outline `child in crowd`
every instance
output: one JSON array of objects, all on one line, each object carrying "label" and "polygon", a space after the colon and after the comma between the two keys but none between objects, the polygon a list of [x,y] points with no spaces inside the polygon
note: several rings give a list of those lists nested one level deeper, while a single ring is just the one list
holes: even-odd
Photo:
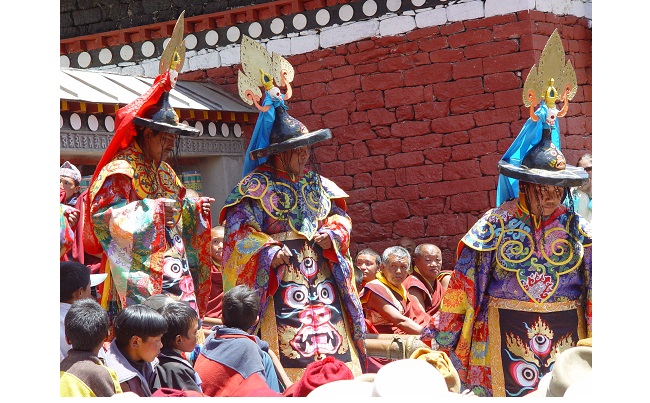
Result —
[{"label": "child in crowd", "polygon": [[213,333],[208,336],[194,366],[202,381],[203,393],[208,396],[280,396],[278,379],[271,358],[268,353],[268,344],[254,335],[250,335],[247,331],[257,324],[260,300],[255,291],[244,285],[238,285],[224,293],[222,317],[223,325],[218,325]]},{"label": "child in crowd", "polygon": [[106,354],[106,365],[115,370],[123,392],[131,391],[142,397],[152,396],[151,390],[156,374],[156,367],[158,363],[158,358],[162,345],[161,339],[167,330],[167,323],[164,317],[152,308],[142,304],[135,304],[127,307],[120,311],[114,320],[114,339],[111,343]]},{"label": "child in crowd", "polygon": [[355,258],[355,265],[362,273],[363,277],[360,284],[357,287],[359,291],[370,281],[375,279],[381,261],[381,257],[377,252],[370,248],[366,248],[358,252]]},{"label": "child in crowd", "polygon": [[105,366],[97,355],[109,331],[109,320],[107,312],[95,301],[91,299],[79,299],[72,304],[65,318],[65,338],[72,346],[67,355],[60,363],[60,397],[109,397],[122,391],[117,375],[114,370]]},{"label": "child in crowd", "polygon": [[101,274],[91,275],[89,267],[81,263],[74,261],[60,262],[60,362],[64,359],[72,346],[66,341],[64,319],[71,306],[75,301],[83,299],[91,298],[91,288],[104,281],[106,274]]},{"label": "child in crowd", "polygon": [[223,286],[222,275],[222,258],[224,234],[224,227],[220,225],[211,228],[211,234],[212,238],[211,247],[212,262],[211,271],[211,290],[206,313],[204,319],[204,323],[203,328],[206,329],[206,334],[209,334],[209,330],[214,325],[223,323],[221,319],[222,311]]},{"label": "child in crowd", "polygon": [[156,369],[157,373],[153,388],[155,390],[162,388],[170,388],[180,390],[190,390],[202,392],[200,379],[189,361],[184,357],[183,353],[189,353],[193,351],[197,343],[197,333],[199,329],[199,319],[197,313],[188,303],[181,301],[173,301],[165,305],[162,309],[162,314],[167,323],[167,331],[162,338],[163,347],[158,357],[159,363]]}]

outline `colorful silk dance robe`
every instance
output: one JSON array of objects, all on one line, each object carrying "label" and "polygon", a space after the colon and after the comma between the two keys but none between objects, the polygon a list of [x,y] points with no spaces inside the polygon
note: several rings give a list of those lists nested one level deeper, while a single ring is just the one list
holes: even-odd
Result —
[{"label": "colorful silk dance robe", "polygon": [[[218,221],[226,220],[223,256],[223,282],[225,291],[239,284],[245,284],[257,291],[261,299],[260,323],[254,331],[260,331],[261,339],[267,342],[279,358],[288,376],[295,382],[304,371],[305,367],[319,357],[332,356],[346,363],[355,375],[360,375],[365,367],[365,325],[361,306],[353,282],[353,266],[348,252],[351,222],[345,211],[344,192],[328,179],[311,172],[294,182],[285,172],[263,164],[244,177],[228,197]],[[290,264],[271,269],[272,259],[284,243],[291,251]],[[316,233],[328,233],[334,246],[326,251],[314,242]]]},{"label": "colorful silk dance robe", "polygon": [[[591,337],[591,317],[592,252],[591,228],[588,222],[579,215],[570,214],[565,206],[561,206],[536,227],[525,209],[515,199],[485,213],[462,239],[458,248],[458,259],[439,312],[423,332],[423,340],[433,336],[442,350],[448,353],[458,371],[464,388],[470,388],[479,396],[523,396],[535,389],[541,377],[551,370],[557,356],[560,352],[575,345],[580,338]],[[577,224],[578,240],[572,237],[567,229]]]},{"label": "colorful silk dance robe", "polygon": [[[134,142],[129,146],[123,149],[102,169],[89,191],[89,203],[94,232],[102,247],[105,255],[110,292],[102,292],[102,305],[113,313],[126,306],[141,303],[150,295],[163,293],[172,295],[191,304],[202,318],[206,310],[210,287],[210,256],[211,228],[210,218],[201,215],[199,203],[194,199],[185,199],[185,189],[173,170],[167,163],[163,162],[158,167],[146,161],[138,144]],[[176,223],[173,228],[166,227],[164,220],[164,204],[157,198],[171,198],[176,200],[176,206],[179,210],[174,217]]]}]

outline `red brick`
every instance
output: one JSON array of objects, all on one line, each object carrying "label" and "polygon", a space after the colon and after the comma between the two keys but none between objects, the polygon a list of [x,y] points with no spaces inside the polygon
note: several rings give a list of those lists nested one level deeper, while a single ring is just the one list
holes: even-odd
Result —
[{"label": "red brick", "polygon": [[366,143],[368,148],[371,155],[388,155],[398,153],[402,151],[401,147],[401,143],[400,139],[396,138],[388,138],[386,139],[382,139],[368,140]]},{"label": "red brick", "polygon": [[424,65],[430,62],[428,54],[424,53],[416,53],[418,54],[406,55],[401,55],[398,57],[393,57],[383,60],[379,61],[378,68],[380,72],[400,72],[418,66]]},{"label": "red brick", "polygon": [[[347,191],[349,196],[348,203],[369,202],[374,202],[376,199],[376,188],[367,188],[365,189],[354,189]],[[351,182],[353,177],[348,177]]]},{"label": "red brick", "polygon": [[448,24],[440,27],[440,31],[441,35],[450,35],[455,33],[462,32],[466,29],[465,28],[462,22],[453,22],[455,23]]},{"label": "red brick", "polygon": [[360,189],[367,188],[371,186],[372,180],[371,174],[367,173],[359,173],[361,174],[354,175],[354,188],[356,189]]},{"label": "red brick", "polygon": [[461,131],[445,134],[442,140],[442,147],[449,147],[461,144],[469,144],[469,133],[466,131]]},{"label": "red brick", "polygon": [[345,110],[337,110],[323,115],[322,120],[324,126],[329,128],[333,128],[341,126],[348,125],[349,123],[349,113]]},{"label": "red brick", "polygon": [[[388,224],[383,225],[371,222],[361,222],[354,225],[354,238],[355,242],[364,242],[383,241],[392,235],[392,225]],[[376,249],[379,250],[384,250],[382,249]]]},{"label": "red brick", "polygon": [[453,64],[453,68],[452,77],[455,80],[472,77],[483,76],[482,63],[482,59],[476,59],[472,60],[461,61]]},{"label": "red brick", "polygon": [[410,201],[409,204],[409,210],[413,216],[425,217],[432,214],[438,214],[443,212],[444,204],[444,198],[419,198],[421,199]]},{"label": "red brick", "polygon": [[397,88],[403,86],[403,79],[401,73],[383,73],[377,74],[368,75],[361,77],[361,85],[362,91],[384,90],[392,88]]},{"label": "red brick", "polygon": [[378,136],[376,136],[368,123],[358,123],[360,124],[350,125],[346,126],[337,128],[336,135],[337,133],[336,139],[342,144],[349,143],[354,141],[374,139]]},{"label": "red brick", "polygon": [[[434,119],[449,116],[449,105],[450,101],[446,101],[438,102],[425,102],[420,104],[414,105],[414,120]],[[424,100],[428,99],[426,96]]]},{"label": "red brick", "polygon": [[387,47],[389,48],[393,46],[393,45],[400,44],[404,43],[406,41],[406,37],[404,36],[386,36],[382,37],[379,37],[374,39],[375,46],[378,47]]},{"label": "red brick", "polygon": [[440,147],[442,143],[443,135],[439,133],[434,133],[413,137],[407,137],[402,140],[402,152],[408,152],[420,150],[427,150],[427,149]]},{"label": "red brick", "polygon": [[[413,56],[417,57],[417,53],[419,49],[417,42],[413,41],[406,40],[404,43],[400,43],[391,49],[391,53],[400,57],[404,57],[409,58]],[[405,38],[404,36],[399,38]]]},{"label": "red brick", "polygon": [[[384,108],[377,109],[372,109],[368,111],[368,120],[372,126],[381,125],[387,125],[396,122],[395,114]],[[383,107],[383,101],[382,104]]]},{"label": "red brick", "polygon": [[464,59],[463,50],[459,49],[442,49],[434,52],[430,52],[430,61],[434,63],[452,63],[457,62]]},{"label": "red brick", "polygon": [[495,92],[514,89],[522,89],[522,79],[513,72],[503,72],[501,73],[491,74],[483,76],[484,86],[484,90],[487,92]]},{"label": "red brick", "polygon": [[477,126],[482,126],[506,122],[511,122],[521,117],[519,107],[510,107],[508,108],[503,108],[491,110],[479,111],[473,114]]},{"label": "red brick", "polygon": [[389,48],[373,48],[367,51],[363,51],[346,56],[347,64],[352,65],[362,64],[375,63],[384,58],[389,52]]},{"label": "red brick", "polygon": [[[333,181],[335,183],[349,195],[353,188],[353,181],[352,177],[346,176],[339,176],[337,177],[333,176],[329,176],[329,179]],[[325,175],[326,177],[329,175]]]},{"label": "red brick", "polygon": [[295,115],[294,117],[300,121],[310,130],[316,130],[325,127],[322,122],[322,116],[314,114],[309,115]]},{"label": "red brick", "polygon": [[369,150],[365,142],[361,141],[360,141],[353,144],[352,143],[353,148],[353,152],[354,158],[361,158],[366,157],[370,155]]},{"label": "red brick", "polygon": [[361,75],[365,75],[374,73],[378,72],[378,65],[375,63],[370,63],[372,64],[367,64],[355,66],[355,74]]},{"label": "red brick", "polygon": [[505,123],[498,124],[478,127],[473,129],[469,130],[469,141],[473,143],[497,140],[505,138],[509,138],[511,134],[510,131],[509,124]]},{"label": "red brick", "polygon": [[396,185],[395,170],[387,169],[379,171],[372,171],[372,186],[377,187],[393,187]]},{"label": "red brick", "polygon": [[374,126],[373,129],[378,138],[391,138],[392,136],[390,128],[385,126]]},{"label": "red brick", "polygon": [[465,161],[449,162],[443,165],[443,181],[456,180],[479,177],[482,176],[480,171],[479,162],[476,160],[469,160]]},{"label": "red brick", "polygon": [[448,63],[436,63],[417,67],[407,70],[403,74],[404,78],[403,82],[405,86],[411,86],[449,81],[452,77],[452,65]]},{"label": "red brick", "polygon": [[367,50],[372,49],[376,46],[374,41],[372,39],[368,39],[366,40],[358,41],[356,44],[357,49],[355,50],[358,52],[366,51]]},{"label": "red brick", "polygon": [[427,217],[427,222],[425,236],[443,236],[456,233],[465,233],[468,229],[467,218],[461,214],[436,214]]},{"label": "red brick", "polygon": [[340,161],[328,162],[323,162],[319,160],[319,167],[320,173],[324,176],[329,178],[339,176],[344,176],[344,162]]},{"label": "red brick", "polygon": [[401,186],[406,185],[417,185],[430,182],[438,182],[442,180],[442,165],[438,164],[431,164],[429,165],[425,165],[414,167],[409,167],[396,170],[396,174],[397,184]]},{"label": "red brick", "polygon": [[452,161],[462,161],[480,157],[496,151],[496,141],[490,141],[492,142],[474,143],[459,145],[452,147]]},{"label": "red brick", "polygon": [[409,185],[411,186],[391,187],[386,189],[386,200],[399,199],[403,199],[408,201],[417,200],[419,199],[419,191],[417,185]]},{"label": "red brick", "polygon": [[385,108],[391,108],[403,105],[408,105],[417,104],[424,101],[423,92],[423,86],[419,86],[415,87],[404,87],[386,90],[385,93]]},{"label": "red brick", "polygon": [[337,155],[338,155],[338,159],[342,161],[347,161],[352,160],[354,159],[353,146],[350,144],[342,144],[339,148]]},{"label": "red brick", "polygon": [[327,84],[328,94],[334,94],[347,92],[351,92],[361,88],[360,81],[360,77],[356,75],[352,76],[338,79],[334,79]]},{"label": "red brick", "polygon": [[419,48],[422,52],[433,52],[448,48],[449,47],[446,36],[441,36],[437,37],[429,38],[418,40],[418,44]]},{"label": "red brick", "polygon": [[460,33],[449,35],[448,40],[449,46],[452,48],[460,48],[486,42],[492,41],[493,37],[492,30],[490,29],[474,29],[476,30],[471,30]]},{"label": "red brick", "polygon": [[529,21],[526,20],[522,21],[518,21],[505,24],[501,25],[497,25],[493,27],[494,33],[494,39],[498,40],[502,39],[506,39],[519,38],[523,34],[531,33],[534,25]]},{"label": "red brick", "polygon": [[318,71],[318,70],[322,69],[323,63],[322,65],[322,61],[319,60],[315,61],[305,62],[295,65],[296,76],[304,74],[310,72]]},{"label": "red brick", "polygon": [[290,107],[290,112],[293,117],[309,115],[313,113],[311,109],[311,101],[290,101],[285,103]]},{"label": "red brick", "polygon": [[355,99],[355,93],[344,93],[340,94],[323,96],[312,100],[312,109],[314,113],[321,114],[341,109],[351,111],[355,110],[353,103]]},{"label": "red brick", "polygon": [[483,191],[479,192],[467,193],[459,195],[450,196],[450,206],[452,210],[457,213],[477,212],[478,213],[484,212],[490,208],[490,202],[488,196],[490,192]]},{"label": "red brick", "polygon": [[371,156],[371,157],[356,159],[345,162],[345,171],[346,175],[352,175],[363,172],[371,172],[375,170],[385,169],[386,168],[384,160],[384,156]]},{"label": "red brick", "polygon": [[423,217],[410,217],[410,218],[403,220],[398,221],[394,223],[393,228],[394,233],[400,236],[406,236],[416,238],[424,234],[425,230],[425,221]]},{"label": "red brick", "polygon": [[496,152],[495,153],[484,156],[480,158],[480,168],[483,175],[490,175],[495,176],[499,174],[498,169],[498,163],[501,159],[504,153]]},{"label": "red brick", "polygon": [[485,58],[483,62],[483,66],[485,74],[489,74],[507,71],[515,71],[530,67],[536,63],[535,55],[533,51],[527,51],[525,52],[520,52],[513,54],[499,55]]},{"label": "red brick", "polygon": [[438,35],[440,31],[438,26],[428,27],[419,29],[406,33],[407,40],[420,42],[424,38],[426,38]]},{"label": "red brick", "polygon": [[482,94],[478,95],[474,95],[452,99],[450,105],[450,109],[451,113],[456,115],[493,108],[495,105],[493,94]]},{"label": "red brick", "polygon": [[493,29],[494,26],[500,25],[516,21],[515,15],[511,14],[503,14],[505,15],[500,15],[484,18],[473,20],[464,21],[464,26],[468,29],[486,28]]},{"label": "red brick", "polygon": [[372,216],[370,210],[370,203],[354,203],[348,205],[346,213],[352,218],[353,222],[353,228],[356,238],[356,222],[367,222],[372,221]]},{"label": "red brick", "polygon": [[393,136],[401,138],[406,137],[412,137],[419,136],[425,134],[431,133],[431,127],[429,122],[425,121],[407,121],[395,123],[391,125],[391,132]]},{"label": "red brick", "polygon": [[364,111],[360,112],[356,112],[349,114],[350,124],[364,123],[368,123],[369,121],[368,117],[368,113]]},{"label": "red brick", "polygon": [[343,66],[337,67],[332,69],[332,77],[336,79],[337,78],[349,77],[355,74],[355,70],[354,66],[346,65],[347,66]]},{"label": "red brick", "polygon": [[522,99],[523,92],[521,88],[505,91],[496,92],[494,95],[495,103],[495,107],[500,109],[514,106],[518,106],[523,105],[523,97]]},{"label": "red brick", "polygon": [[410,121],[414,120],[414,113],[413,106],[411,105],[404,105],[406,106],[401,106],[396,108],[395,116],[398,122],[406,121]]},{"label": "red brick", "polygon": [[293,85],[300,86],[305,84],[318,83],[326,83],[332,80],[332,74],[330,70],[320,69],[316,71],[297,74],[295,76]]},{"label": "red brick", "polygon": [[496,177],[481,177],[479,178],[466,179],[455,181],[447,181],[433,186],[430,184],[424,184],[420,185],[420,191],[421,197],[432,197],[447,196],[482,190],[490,190],[495,188],[496,184]]},{"label": "red brick", "polygon": [[331,56],[323,57],[322,62],[323,68],[326,68],[331,69],[335,67],[338,67],[346,65],[346,58],[342,56],[338,55],[337,56],[329,55]]},{"label": "red brick", "polygon": [[385,159],[386,167],[391,169],[394,168],[399,168],[413,166],[418,166],[424,164],[424,158],[421,152],[411,152],[407,153],[400,153],[393,155],[388,155]]},{"label": "red brick", "polygon": [[323,83],[316,83],[314,84],[306,84],[300,87],[301,95],[299,99],[307,101],[327,95],[327,84]]},{"label": "red brick", "polygon": [[357,104],[357,110],[366,110],[378,108],[383,108],[385,104],[384,103],[384,96],[382,91],[365,91],[364,91],[356,96]]},{"label": "red brick", "polygon": [[331,162],[337,160],[337,146],[332,145],[324,146],[320,144],[318,145],[320,146],[312,148],[315,155],[316,159],[319,163]]},{"label": "red brick", "polygon": [[464,96],[480,94],[484,94],[482,79],[477,77],[478,78],[471,78],[442,83],[434,84],[434,94],[437,100],[442,100],[451,99]]},{"label": "red brick", "polygon": [[409,217],[410,215],[407,203],[404,200],[398,199],[396,200],[390,200],[372,203],[371,208],[372,216],[374,221],[381,224],[384,223],[395,222]]},{"label": "red brick", "polygon": [[471,129],[476,126],[474,119],[472,115],[462,115],[460,116],[450,116],[432,120],[431,125],[432,131],[438,133],[448,133]]},{"label": "red brick", "polygon": [[565,120],[566,124],[565,134],[582,134],[586,133],[586,117],[582,116],[578,116],[576,117],[566,118]]}]

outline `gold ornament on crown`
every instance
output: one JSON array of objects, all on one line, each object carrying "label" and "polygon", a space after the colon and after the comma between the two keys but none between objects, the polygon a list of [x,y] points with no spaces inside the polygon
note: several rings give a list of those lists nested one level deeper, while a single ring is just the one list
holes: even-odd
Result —
[{"label": "gold ornament on crown", "polygon": [[565,53],[559,33],[556,28],[549,38],[542,52],[538,65],[534,65],[526,78],[523,89],[523,104],[530,108],[530,117],[534,122],[540,118],[534,113],[541,102],[545,102],[549,109],[554,108],[557,100],[563,103],[562,109],[558,111],[557,117],[564,117],[568,110],[568,101],[575,96],[577,89],[577,80],[575,72],[570,60],[565,61]]},{"label": "gold ornament on crown", "polygon": [[238,91],[240,96],[243,101],[250,105],[255,105],[258,110],[265,112],[270,109],[270,105],[264,106],[259,105],[263,95],[261,88],[262,86],[266,91],[270,91],[274,86],[281,87],[287,87],[284,96],[284,100],[288,100],[292,95],[292,90],[291,83],[294,78],[294,68],[285,58],[275,53],[270,54],[263,46],[247,36],[243,35],[240,49],[241,65],[242,69],[238,71]]},{"label": "gold ornament on crown", "polygon": [[185,56],[185,45],[183,36],[184,30],[184,10],[179,17],[175,25],[170,39],[162,53],[159,66],[159,74],[161,74],[168,70],[174,70],[179,73],[183,67]]}]

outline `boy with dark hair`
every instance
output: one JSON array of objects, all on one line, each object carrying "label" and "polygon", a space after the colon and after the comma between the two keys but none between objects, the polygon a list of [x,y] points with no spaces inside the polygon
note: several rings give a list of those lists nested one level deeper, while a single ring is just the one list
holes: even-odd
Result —
[{"label": "boy with dark hair", "polygon": [[151,390],[156,374],[157,358],[162,346],[161,338],[167,330],[167,322],[162,315],[150,307],[140,304],[128,306],[119,312],[114,321],[114,333],[115,337],[111,343],[106,354],[106,365],[115,370],[123,391],[130,391],[142,397],[151,396]]},{"label": "boy with dark hair", "polygon": [[105,278],[107,274],[101,274],[91,275],[89,267],[81,263],[73,261],[60,262],[60,362],[64,359],[72,346],[66,341],[65,334],[65,326],[64,321],[67,313],[75,301],[83,299],[91,298],[91,288],[102,282]]},{"label": "boy with dark hair", "polygon": [[224,293],[223,302],[222,318],[224,325],[217,325],[213,328],[214,332],[207,337],[203,348],[195,363],[195,370],[203,381],[202,385],[203,393],[208,396],[280,396],[278,379],[271,358],[268,353],[268,344],[254,335],[250,335],[247,331],[257,324],[260,300],[255,291],[244,285],[238,285]]},{"label": "boy with dark hair", "polygon": [[117,393],[123,393],[114,370],[105,366],[97,355],[109,331],[109,321],[107,312],[95,301],[91,299],[81,299],[73,303],[65,318],[65,337],[72,346],[67,356],[60,364],[60,397],[109,397]]},{"label": "boy with dark hair", "polygon": [[159,363],[156,369],[157,375],[154,383],[153,390],[164,388],[170,388],[178,390],[190,390],[201,392],[201,380],[189,361],[182,354],[192,352],[197,344],[197,333],[199,329],[199,321],[198,314],[188,303],[181,301],[173,301],[165,305],[162,309],[162,314],[167,323],[167,331],[162,338],[163,347],[158,357]]}]

